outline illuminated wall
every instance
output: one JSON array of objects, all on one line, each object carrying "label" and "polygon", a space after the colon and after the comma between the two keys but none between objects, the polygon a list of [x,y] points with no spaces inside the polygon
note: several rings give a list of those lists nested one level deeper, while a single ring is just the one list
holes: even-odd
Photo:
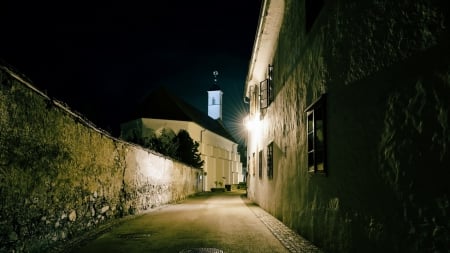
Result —
[{"label": "illuminated wall", "polygon": [[[450,57],[449,6],[447,1],[295,1],[270,0],[264,5],[248,75],[244,97],[250,99],[250,111],[247,121],[251,127],[248,134],[249,197],[280,220],[328,252],[447,252],[450,238],[449,207],[450,188],[447,183],[450,176]],[[309,172],[309,156],[307,124],[307,110],[325,93],[325,119],[326,171]],[[261,86],[269,76],[268,65],[273,65],[273,88],[274,98],[267,108],[261,108]],[[268,147],[273,142],[273,178],[268,177]]]},{"label": "illuminated wall", "polygon": [[110,221],[129,215],[139,214],[158,206],[182,199],[201,190],[201,183],[198,179],[201,171],[189,167],[133,145],[113,138],[106,133],[97,129],[83,117],[72,112],[60,102],[50,99],[19,76],[0,65],[0,252],[48,252],[50,248],[63,245],[69,240]]},{"label": "illuminated wall", "polygon": [[205,161],[203,168],[206,175],[203,179],[203,190],[207,191],[216,186],[215,182],[222,182],[221,188],[226,184],[234,185],[243,182],[242,167],[239,154],[237,151],[237,144],[211,131],[206,129],[195,123],[190,121],[141,118],[139,119],[127,122],[121,125],[121,129],[122,137],[125,137],[129,134],[137,131],[143,137],[150,137],[154,133],[166,128],[172,129],[176,133],[183,129],[189,132],[191,138],[199,143],[199,151],[203,160]]}]

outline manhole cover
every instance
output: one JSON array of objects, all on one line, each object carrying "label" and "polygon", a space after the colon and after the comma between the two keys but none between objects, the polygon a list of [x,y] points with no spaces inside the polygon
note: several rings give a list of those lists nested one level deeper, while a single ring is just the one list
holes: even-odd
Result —
[{"label": "manhole cover", "polygon": [[131,233],[129,234],[117,234],[117,237],[125,239],[138,239],[147,238],[151,236],[151,234],[147,233]]},{"label": "manhole cover", "polygon": [[180,253],[224,253],[223,251],[215,248],[193,248],[191,249],[185,249],[179,252]]}]

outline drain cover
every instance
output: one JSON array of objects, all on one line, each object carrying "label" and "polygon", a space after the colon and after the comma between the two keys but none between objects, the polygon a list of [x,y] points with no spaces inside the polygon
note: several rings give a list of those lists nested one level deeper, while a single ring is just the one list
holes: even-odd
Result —
[{"label": "drain cover", "polygon": [[191,249],[185,249],[179,252],[180,253],[224,253],[223,251],[215,248],[193,248]]},{"label": "drain cover", "polygon": [[136,239],[147,238],[151,236],[151,234],[147,233],[142,234],[138,233],[132,233],[128,234],[118,234],[117,236],[118,238],[131,239]]}]

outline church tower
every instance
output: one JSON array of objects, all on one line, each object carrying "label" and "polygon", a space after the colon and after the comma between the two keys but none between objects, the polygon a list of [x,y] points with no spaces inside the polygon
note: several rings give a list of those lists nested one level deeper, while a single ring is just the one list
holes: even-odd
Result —
[{"label": "church tower", "polygon": [[222,120],[222,97],[223,93],[217,83],[218,70],[213,72],[214,78],[214,83],[208,90],[208,116],[215,120],[219,119]]}]

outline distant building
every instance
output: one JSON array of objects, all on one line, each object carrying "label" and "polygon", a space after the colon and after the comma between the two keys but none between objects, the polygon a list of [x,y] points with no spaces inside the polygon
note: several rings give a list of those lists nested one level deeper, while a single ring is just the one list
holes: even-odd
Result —
[{"label": "distant building", "polygon": [[135,135],[144,138],[160,133],[162,129],[170,129],[177,133],[182,129],[187,130],[191,138],[199,143],[199,150],[204,161],[203,172],[199,179],[202,181],[204,191],[208,191],[212,188],[236,184],[243,181],[242,166],[237,148],[238,145],[231,135],[226,131],[220,119],[216,120],[212,118],[190,105],[163,88],[159,88],[147,97],[145,101],[141,104],[136,113],[136,119],[121,124],[121,138],[126,140]]},{"label": "distant building", "polygon": [[248,197],[283,222],[328,252],[448,252],[450,239],[449,206],[450,150],[450,20],[448,0],[388,1],[322,0],[264,0],[243,96],[251,107],[246,121],[249,126],[247,142],[249,175],[248,186]]}]

